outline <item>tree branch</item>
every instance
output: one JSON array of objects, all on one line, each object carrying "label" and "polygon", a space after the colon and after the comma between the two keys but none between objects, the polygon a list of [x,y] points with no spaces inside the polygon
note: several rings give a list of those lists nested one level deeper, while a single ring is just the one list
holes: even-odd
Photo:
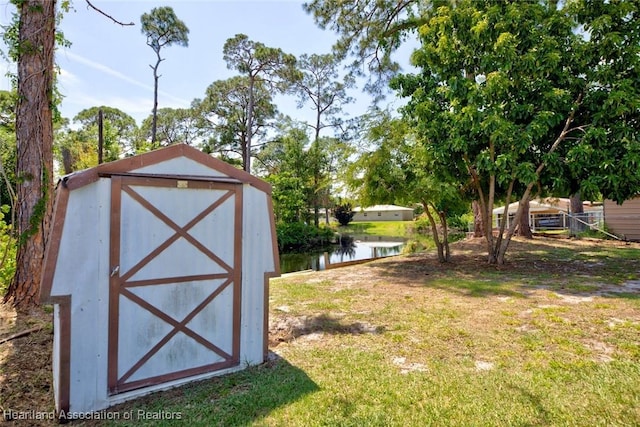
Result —
[{"label": "tree branch", "polygon": [[45,328],[46,326],[47,325],[42,325],[17,333],[16,333],[7,337],[0,339],[0,344],[2,344],[21,337],[26,336],[32,333],[37,332]]},{"label": "tree branch", "polygon": [[120,25],[123,26],[135,26],[134,22],[126,23],[121,22],[117,20],[111,16],[107,14],[100,9],[94,6],[89,0],[85,0],[88,6],[86,7],[90,8],[89,7],[106,17],[108,18],[115,23]]},{"label": "tree branch", "polygon": [[[570,113],[561,132],[548,151],[547,154],[551,154],[557,149],[560,144],[566,137],[569,132],[572,123],[576,113],[582,101],[583,94],[580,93],[574,107]],[[537,168],[535,172],[538,178],[539,177],[546,164],[543,160]]]}]

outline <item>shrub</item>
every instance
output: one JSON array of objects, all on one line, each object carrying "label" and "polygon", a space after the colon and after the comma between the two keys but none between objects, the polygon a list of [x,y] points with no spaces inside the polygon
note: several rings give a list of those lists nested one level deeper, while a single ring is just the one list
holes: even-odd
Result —
[{"label": "shrub", "polygon": [[405,246],[403,248],[402,253],[405,254],[411,254],[421,252],[427,249],[427,245],[422,242],[418,240],[413,239],[406,242]]},{"label": "shrub", "polygon": [[5,214],[9,212],[9,205],[3,205],[0,209],[0,296],[4,295],[14,275],[16,267],[16,259],[17,243],[12,233],[12,226],[7,224],[4,220]]},{"label": "shrub", "polygon": [[469,229],[469,223],[473,224],[473,214],[466,213],[461,215],[449,217],[448,219],[449,229],[456,229],[460,231],[465,232]]},{"label": "shrub", "polygon": [[422,215],[414,219],[413,226],[414,231],[419,234],[430,234],[431,232],[431,226],[430,221],[426,215]]},{"label": "shrub", "polygon": [[351,204],[352,203],[345,203],[336,206],[334,213],[335,218],[337,219],[341,226],[345,226],[349,224],[352,220],[355,213]]},{"label": "shrub", "polygon": [[333,230],[326,228],[320,228],[301,222],[294,222],[290,223],[281,223],[277,224],[276,228],[279,250],[284,251],[298,251],[311,249],[317,247],[321,247],[330,244],[334,237]]}]

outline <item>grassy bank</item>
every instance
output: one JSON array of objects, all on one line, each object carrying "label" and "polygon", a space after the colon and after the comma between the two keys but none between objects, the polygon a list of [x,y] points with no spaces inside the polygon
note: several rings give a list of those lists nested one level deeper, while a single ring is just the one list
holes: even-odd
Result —
[{"label": "grassy bank", "polygon": [[412,230],[413,222],[411,221],[376,221],[372,222],[353,222],[346,226],[337,226],[336,231],[340,233],[351,234],[364,234],[386,236],[393,236],[408,237]]},{"label": "grassy bank", "polygon": [[181,420],[141,420],[116,425],[277,426],[640,426],[640,245],[538,238],[531,242],[516,240],[511,244],[508,264],[498,268],[485,265],[481,239],[454,243],[454,263],[443,267],[431,253],[399,257],[341,269],[300,274],[272,280],[270,291],[270,362],[241,372],[151,396],[113,409],[119,411],[180,413]]}]

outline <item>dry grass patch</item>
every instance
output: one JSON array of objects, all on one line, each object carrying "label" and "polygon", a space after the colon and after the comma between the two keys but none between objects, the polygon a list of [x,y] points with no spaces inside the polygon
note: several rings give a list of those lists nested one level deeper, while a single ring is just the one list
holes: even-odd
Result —
[{"label": "dry grass patch", "polygon": [[[21,412],[36,411],[49,412],[54,410],[52,378],[52,341],[53,335],[51,314],[38,310],[28,314],[19,314],[6,305],[0,304],[0,342],[0,376],[0,421],[10,417],[6,416],[5,410],[9,410]],[[44,421],[36,420],[30,420],[22,425],[38,426],[51,424]],[[33,331],[17,338],[7,339],[28,331]]]},{"label": "dry grass patch", "polygon": [[[518,407],[501,418],[501,424],[522,423],[536,425],[586,425],[594,423],[633,425],[640,422],[640,386],[627,387],[629,379],[638,384],[640,356],[640,289],[635,281],[640,273],[640,246],[621,243],[537,238],[531,242],[520,240],[513,241],[507,265],[496,267],[485,264],[482,240],[468,240],[454,244],[454,261],[449,265],[440,265],[432,254],[404,256],[341,269],[314,273],[306,277],[286,277],[273,282],[271,298],[274,307],[286,303],[289,313],[272,310],[272,325],[290,324],[290,329],[272,328],[272,344],[282,357],[298,362],[306,372],[317,371],[316,364],[328,358],[340,361],[326,367],[339,372],[351,364],[343,353],[346,348],[369,353],[378,370],[403,375],[414,373],[425,386],[435,378],[449,400],[465,410],[445,411],[437,425],[494,425],[494,416],[510,405]],[[293,290],[313,285],[314,298],[329,299],[333,293],[348,289],[359,297],[342,301],[339,317],[323,311],[312,312],[305,297]],[[295,312],[309,318],[323,317],[311,333],[342,326],[343,334],[323,334],[321,339],[305,340],[308,328],[297,328]],[[350,334],[348,325],[366,321],[374,332],[365,336]],[[448,405],[438,399],[421,397],[419,401],[426,413]],[[411,409],[406,415],[418,425],[426,419]],[[373,387],[366,377],[349,373],[353,381],[366,383],[365,389]],[[513,393],[523,395],[521,405],[510,404]],[[392,414],[382,418],[392,425],[402,425]],[[613,406],[594,409],[609,397]],[[509,383],[512,390],[505,394],[501,381]],[[624,396],[617,396],[616,387],[626,387]],[[484,409],[477,407],[474,397],[483,400]],[[487,375],[496,383],[484,384]],[[580,408],[585,402],[591,402],[589,409]],[[390,388],[404,388],[401,381]],[[583,396],[581,403],[576,401],[575,395]],[[410,386],[406,393],[416,393]]]}]

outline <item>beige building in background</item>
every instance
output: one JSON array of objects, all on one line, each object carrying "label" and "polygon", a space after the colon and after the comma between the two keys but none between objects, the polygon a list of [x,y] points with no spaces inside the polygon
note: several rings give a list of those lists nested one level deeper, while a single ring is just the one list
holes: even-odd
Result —
[{"label": "beige building in background", "polygon": [[414,212],[412,208],[393,205],[377,205],[365,208],[359,207],[354,208],[355,214],[352,221],[361,221],[365,222],[370,221],[411,221],[414,217]]}]

